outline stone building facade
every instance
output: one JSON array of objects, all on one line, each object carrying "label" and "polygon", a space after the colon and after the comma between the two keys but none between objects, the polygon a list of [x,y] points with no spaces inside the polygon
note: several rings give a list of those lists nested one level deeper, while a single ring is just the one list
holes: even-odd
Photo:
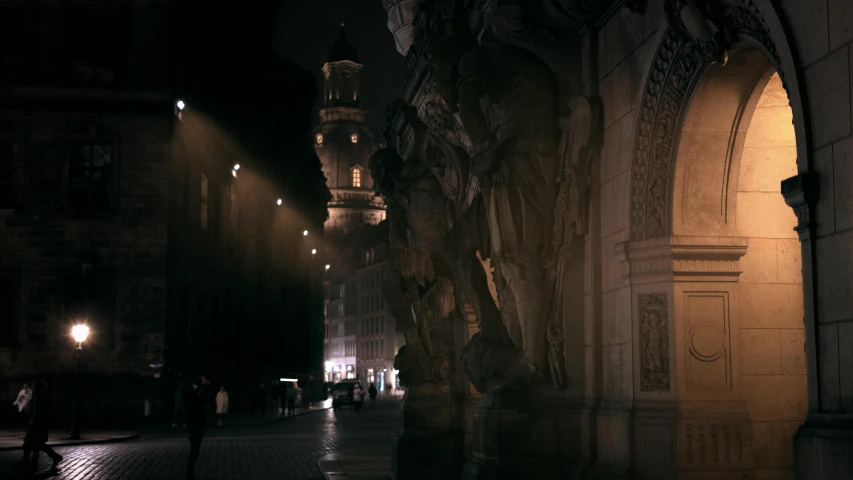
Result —
[{"label": "stone building facade", "polygon": [[[314,130],[314,148],[320,160],[332,198],[328,204],[328,218],[325,224],[325,254],[329,267],[324,283],[325,338],[324,342],[326,381],[335,382],[360,376],[382,385],[393,384],[393,348],[394,328],[386,329],[386,324],[393,325],[390,315],[385,315],[385,305],[381,297],[381,272],[383,268],[387,237],[381,225],[385,218],[385,205],[375,193],[368,162],[376,147],[373,136],[365,123],[366,112],[359,107],[360,75],[363,65],[359,63],[358,52],[347,39],[342,25],[340,36],[333,45],[323,69],[324,75],[323,105],[320,111],[320,123]],[[380,378],[380,372],[387,375]]]},{"label": "stone building facade", "polygon": [[[0,269],[0,417],[4,417],[22,382],[40,376],[52,385],[59,424],[69,419],[75,362],[70,325],[86,321],[92,332],[83,346],[82,372],[84,410],[105,421],[112,414],[125,419],[143,416],[143,401],[153,398],[156,408],[171,401],[174,376],[183,370],[224,382],[278,374],[266,367],[321,371],[319,303],[304,302],[312,295],[319,300],[319,288],[307,284],[313,267],[303,229],[308,227],[319,237],[321,221],[313,225],[286,205],[277,204],[282,188],[258,152],[238,147],[240,137],[229,136],[202,105],[172,91],[176,83],[171,41],[176,10],[172,2],[0,2]],[[281,352],[298,347],[293,336],[316,341],[314,365],[287,365]],[[296,313],[304,305],[313,323],[294,314],[282,319],[282,312]]]},{"label": "stone building facade", "polygon": [[[384,2],[398,49],[410,70],[387,135],[393,140],[371,160],[391,221],[392,247],[401,257],[401,279],[415,279],[418,289],[405,289],[393,302],[414,307],[415,322],[397,359],[409,387],[395,457],[395,478],[736,478],[781,479],[847,478],[853,475],[849,415],[850,274],[848,142],[850,136],[852,12],[845,1],[685,0],[611,1],[438,1]],[[422,451],[434,451],[445,462],[420,462]],[[467,328],[471,310],[480,328]],[[473,258],[489,259],[482,270]]]}]

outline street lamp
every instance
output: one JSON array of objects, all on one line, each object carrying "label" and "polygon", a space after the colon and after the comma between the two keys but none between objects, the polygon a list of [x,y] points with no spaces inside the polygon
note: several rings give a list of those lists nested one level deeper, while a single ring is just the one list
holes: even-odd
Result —
[{"label": "street lamp", "polygon": [[328,270],[330,269],[330,265],[328,264],[326,265],[325,266],[325,270],[329,271]]},{"label": "street lamp", "polygon": [[278,198],[276,203],[280,206],[282,203],[282,199]]},{"label": "street lamp", "polygon": [[309,233],[308,230],[304,230],[303,232],[303,236],[308,236]]},{"label": "street lamp", "polygon": [[89,327],[84,324],[77,324],[72,327],[71,334],[73,338],[77,343],[75,351],[77,362],[77,367],[75,380],[74,401],[72,415],[72,424],[69,439],[76,440],[80,439],[79,427],[80,399],[79,401],[81,356],[82,350],[82,343],[85,342],[89,334]]},{"label": "street lamp", "polygon": [[314,255],[318,252],[317,251],[316,249],[312,249],[311,251],[312,255]]}]

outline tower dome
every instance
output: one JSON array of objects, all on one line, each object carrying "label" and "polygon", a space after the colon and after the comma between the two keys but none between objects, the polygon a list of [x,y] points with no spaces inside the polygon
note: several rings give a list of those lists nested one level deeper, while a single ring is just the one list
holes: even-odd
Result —
[{"label": "tower dome", "polygon": [[350,43],[346,37],[344,24],[342,21],[341,26],[340,34],[337,40],[330,50],[327,61],[328,63],[344,61],[351,61],[355,63],[359,63],[358,54],[356,48]]}]

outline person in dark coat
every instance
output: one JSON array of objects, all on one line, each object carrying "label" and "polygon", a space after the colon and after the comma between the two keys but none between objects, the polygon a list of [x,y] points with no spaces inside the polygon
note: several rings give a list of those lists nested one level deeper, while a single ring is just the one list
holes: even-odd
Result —
[{"label": "person in dark coat", "polygon": [[199,455],[203,435],[206,428],[205,409],[209,395],[210,383],[203,375],[201,378],[186,382],[182,394],[182,402],[190,446],[190,455],[187,467],[187,473],[186,478],[190,480],[194,479],[195,465]]},{"label": "person in dark coat", "polygon": [[370,398],[370,404],[372,408],[375,408],[375,403],[378,392],[376,387],[374,383],[370,383],[368,390],[369,400]]},{"label": "person in dark coat", "polygon": [[32,474],[37,468],[39,452],[44,451],[52,461],[52,469],[56,469],[58,464],[62,461],[63,457],[46,444],[50,428],[52,395],[43,380],[35,380],[33,384],[33,414],[27,431],[25,435],[23,448],[24,456],[20,464],[25,467],[29,463],[28,469]]}]

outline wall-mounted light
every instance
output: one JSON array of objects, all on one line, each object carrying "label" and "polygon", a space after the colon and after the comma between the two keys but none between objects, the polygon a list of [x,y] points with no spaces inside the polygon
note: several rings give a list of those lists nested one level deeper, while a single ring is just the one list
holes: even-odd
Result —
[{"label": "wall-mounted light", "polygon": [[233,166],[233,170],[235,171],[238,171],[240,168],[240,164],[236,164]]},{"label": "wall-mounted light", "polygon": [[179,111],[182,111],[185,107],[186,105],[184,101],[183,100],[179,100],[176,102],[176,106]]},{"label": "wall-mounted light", "polygon": [[282,199],[279,198],[276,203],[278,204],[276,205],[281,205],[282,203]]},{"label": "wall-mounted light", "polygon": [[317,251],[316,249],[312,249],[311,251],[312,255],[314,255],[318,252]]},{"label": "wall-mounted light", "polygon": [[325,266],[325,270],[329,271],[328,270],[330,269],[330,265],[328,264],[326,265]]},{"label": "wall-mounted light", "polygon": [[309,233],[308,230],[304,230],[303,232],[303,236],[308,236]]}]

